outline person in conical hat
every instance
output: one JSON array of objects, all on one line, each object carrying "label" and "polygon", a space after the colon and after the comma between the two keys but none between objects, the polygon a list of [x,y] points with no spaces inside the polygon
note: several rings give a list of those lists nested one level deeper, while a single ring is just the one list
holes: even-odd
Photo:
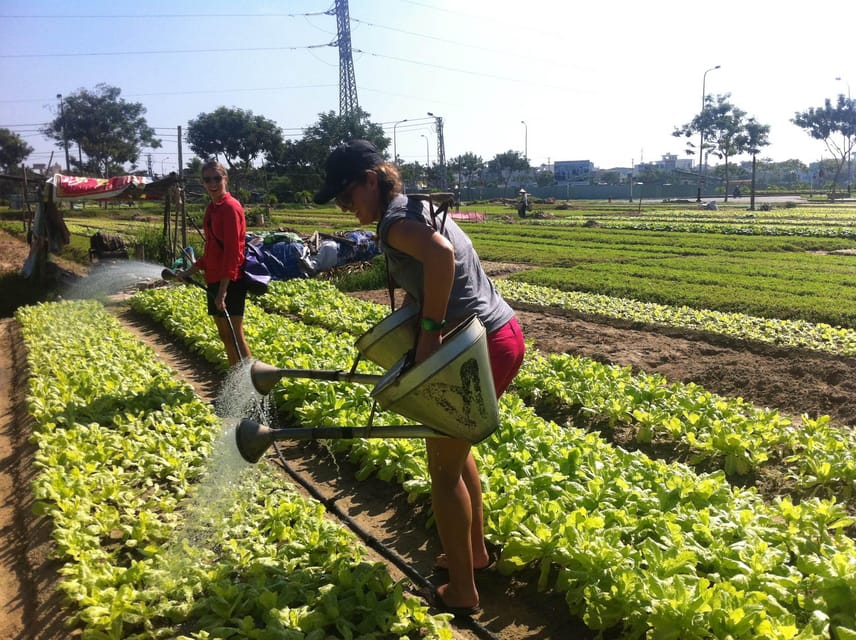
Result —
[{"label": "person in conical hat", "polygon": [[518,214],[520,218],[525,218],[527,209],[529,205],[528,200],[528,194],[525,189],[521,188],[519,191],[520,196],[520,200],[518,204]]}]

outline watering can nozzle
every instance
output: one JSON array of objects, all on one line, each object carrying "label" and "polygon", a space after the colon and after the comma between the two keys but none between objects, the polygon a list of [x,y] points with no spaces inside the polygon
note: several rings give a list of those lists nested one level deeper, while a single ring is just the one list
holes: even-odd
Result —
[{"label": "watering can nozzle", "polygon": [[285,370],[273,366],[260,361],[256,361],[251,365],[250,372],[250,377],[255,390],[262,395],[267,395],[285,374]]},{"label": "watering can nozzle", "polygon": [[274,437],[273,430],[269,427],[249,419],[242,419],[236,429],[236,444],[239,452],[243,459],[249,463],[254,464],[259,461],[266,451],[274,441]]},{"label": "watering can nozzle", "polygon": [[281,369],[260,361],[254,361],[250,368],[250,377],[255,390],[262,395],[267,395],[282,378],[304,378],[337,382],[354,382],[366,384],[375,384],[383,377],[379,375],[356,373],[339,370],[289,369]]}]

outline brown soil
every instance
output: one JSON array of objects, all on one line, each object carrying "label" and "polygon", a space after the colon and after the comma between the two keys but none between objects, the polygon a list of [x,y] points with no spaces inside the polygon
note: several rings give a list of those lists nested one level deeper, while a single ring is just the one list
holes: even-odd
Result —
[{"label": "brown soil", "polygon": [[[830,414],[838,424],[856,424],[856,360],[736,342],[716,336],[519,308],[517,313],[530,345],[542,351],[577,354],[650,372],[657,372],[674,381],[692,381],[717,394],[735,396],[791,414]],[[55,591],[58,563],[50,558],[50,524],[31,511],[32,447],[27,440],[31,425],[26,413],[26,355],[14,320],[0,320],[0,527],[4,551],[0,556],[0,637],[56,640],[73,635],[62,627],[62,603]],[[436,582],[442,577],[431,575],[432,560],[438,551],[435,532],[426,525],[426,506],[408,504],[403,494],[382,481],[355,482],[352,469],[345,461],[332,459],[323,449],[311,444],[294,444],[282,447],[283,458],[292,472],[334,511],[341,512],[369,536],[393,551],[408,567]],[[478,577],[484,611],[477,620],[502,640],[594,637],[569,617],[561,597],[535,593],[535,576],[504,577],[494,572]],[[162,331],[136,316],[120,303],[113,307],[118,318],[207,400],[215,398],[220,378],[203,361],[176,345]],[[26,255],[26,246],[0,231],[0,272],[19,269]],[[490,274],[497,278],[517,268],[512,265],[488,265]],[[366,292],[354,295],[388,303],[386,292]],[[391,565],[393,574],[402,575],[400,566]],[[471,638],[472,633],[462,628],[460,637]]]}]

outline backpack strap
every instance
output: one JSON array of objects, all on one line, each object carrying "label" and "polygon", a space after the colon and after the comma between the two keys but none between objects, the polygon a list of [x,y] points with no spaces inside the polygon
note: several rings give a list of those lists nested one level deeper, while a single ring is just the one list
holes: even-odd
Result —
[{"label": "backpack strap", "polygon": [[213,226],[209,216],[206,220],[206,229],[211,237],[215,240],[221,249],[221,251],[224,247],[224,243],[214,234],[213,230]]},{"label": "backpack strap", "polygon": [[391,311],[394,312],[395,310],[395,292],[396,284],[391,275],[389,268],[389,258],[385,253],[385,263],[387,275],[388,292],[390,304]]},{"label": "backpack strap", "polygon": [[[432,193],[428,194],[407,194],[408,199],[423,202],[428,201],[432,228],[442,234],[444,232],[446,219],[449,207],[454,203],[455,199],[454,194],[450,193]],[[386,262],[387,280],[391,311],[395,312],[395,291],[396,285],[390,273],[388,256],[385,256]],[[437,220],[441,216],[442,216],[438,230]]]},{"label": "backpack strap", "polygon": [[[429,210],[433,228],[442,234],[444,232],[446,219],[449,207],[455,202],[455,196],[451,193],[430,193],[428,194],[408,194],[408,198],[413,200],[426,201],[429,203]],[[437,226],[437,218],[442,215],[439,230]]]}]

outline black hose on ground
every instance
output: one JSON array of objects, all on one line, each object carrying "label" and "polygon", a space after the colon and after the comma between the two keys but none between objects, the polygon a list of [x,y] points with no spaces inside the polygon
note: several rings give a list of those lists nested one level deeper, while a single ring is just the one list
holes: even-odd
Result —
[{"label": "black hose on ground", "polygon": [[[328,498],[322,495],[315,486],[300,474],[287,462],[278,442],[274,441],[273,446],[278,458],[278,463],[288,475],[309,493],[311,497],[324,505],[326,509],[347,525],[365,544],[394,565],[417,585],[424,588],[432,588],[431,583],[424,577],[409,565],[405,559],[368,532],[337,505],[335,497]],[[454,620],[456,624],[471,631],[482,640],[500,640],[500,638],[470,616],[456,616]]]}]

